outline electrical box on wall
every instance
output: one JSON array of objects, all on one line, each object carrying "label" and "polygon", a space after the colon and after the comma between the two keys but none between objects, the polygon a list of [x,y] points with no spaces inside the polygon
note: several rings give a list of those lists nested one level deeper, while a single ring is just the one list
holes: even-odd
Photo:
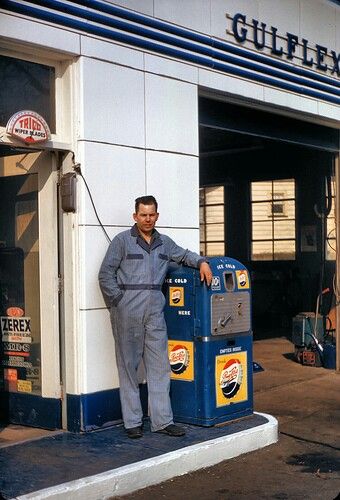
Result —
[{"label": "electrical box on wall", "polygon": [[65,174],[61,177],[60,187],[61,201],[61,207],[63,211],[68,213],[76,211],[76,175],[73,171],[69,173]]}]

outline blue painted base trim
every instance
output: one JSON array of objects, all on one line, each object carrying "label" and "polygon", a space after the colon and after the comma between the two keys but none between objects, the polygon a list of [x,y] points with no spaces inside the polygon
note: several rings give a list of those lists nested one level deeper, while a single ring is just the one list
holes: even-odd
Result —
[{"label": "blue painted base trim", "polygon": [[216,416],[208,418],[194,416],[187,416],[189,415],[182,416],[179,414],[174,414],[174,421],[186,424],[190,424],[205,427],[210,427],[215,426],[221,424],[225,424],[232,421],[236,421],[241,418],[253,416],[253,408],[249,402],[249,406],[243,409],[236,410],[231,413],[220,416]]},{"label": "blue painted base trim", "polygon": [[2,392],[0,395],[0,415],[3,420],[10,423],[48,429],[50,430],[61,429],[62,425],[61,414],[61,400],[52,398],[45,398],[40,396],[28,394]]},{"label": "blue painted base trim", "polygon": [[[122,420],[121,406],[120,404],[119,389],[111,389],[88,394],[75,395],[67,394],[67,430],[74,432],[86,432],[110,425]],[[148,407],[148,397],[146,384],[142,384],[140,388],[141,401],[144,415],[147,415]]]}]

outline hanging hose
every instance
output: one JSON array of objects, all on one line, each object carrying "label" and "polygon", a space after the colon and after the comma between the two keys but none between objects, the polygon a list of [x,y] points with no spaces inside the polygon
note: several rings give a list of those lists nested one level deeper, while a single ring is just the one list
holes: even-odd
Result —
[{"label": "hanging hose", "polygon": [[[316,312],[316,316],[314,328],[314,336],[316,339],[316,334],[317,322],[320,306],[320,301],[322,305],[322,295],[330,289],[322,290],[323,285],[325,268],[325,254],[326,230],[326,220],[330,213],[332,208],[332,190],[331,175],[327,175],[325,178],[325,198],[326,202],[320,211],[316,203],[314,206],[314,211],[317,216],[321,221],[321,263],[320,270],[319,293],[317,299]],[[325,328],[325,323],[324,314],[322,314],[323,318],[324,326]]]}]

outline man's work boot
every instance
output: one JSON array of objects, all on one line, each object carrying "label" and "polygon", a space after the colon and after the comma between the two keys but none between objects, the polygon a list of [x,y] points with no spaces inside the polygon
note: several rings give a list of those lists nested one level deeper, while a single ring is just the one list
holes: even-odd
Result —
[{"label": "man's work boot", "polygon": [[134,439],[141,438],[143,435],[141,426],[139,426],[135,427],[126,429],[127,434],[129,438]]},{"label": "man's work boot", "polygon": [[156,431],[158,433],[166,434],[170,436],[176,437],[180,437],[185,435],[185,429],[174,424],[169,424],[168,426],[163,429]]}]

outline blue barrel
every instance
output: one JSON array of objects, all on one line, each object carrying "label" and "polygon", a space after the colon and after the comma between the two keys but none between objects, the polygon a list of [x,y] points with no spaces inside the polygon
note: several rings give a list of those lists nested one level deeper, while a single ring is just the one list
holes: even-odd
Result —
[{"label": "blue barrel", "polygon": [[323,364],[325,368],[330,369],[335,369],[336,367],[336,346],[332,344],[326,344],[325,346],[324,344],[323,357]]}]

